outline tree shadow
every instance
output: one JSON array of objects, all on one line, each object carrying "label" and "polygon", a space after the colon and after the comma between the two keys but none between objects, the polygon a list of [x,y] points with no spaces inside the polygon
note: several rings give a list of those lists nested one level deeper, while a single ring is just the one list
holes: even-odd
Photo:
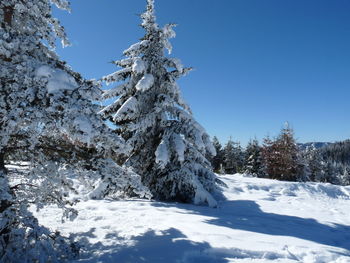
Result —
[{"label": "tree shadow", "polygon": [[161,263],[165,262],[169,263],[190,262],[225,263],[228,262],[226,253],[222,251],[217,251],[211,248],[209,244],[205,242],[201,243],[188,240],[186,236],[174,227],[167,230],[158,232],[151,230],[142,235],[126,240],[118,236],[118,233],[109,233],[107,238],[111,241],[118,241],[113,244],[107,245],[100,242],[91,244],[86,237],[91,237],[94,229],[91,230],[86,233],[77,233],[73,235],[80,238],[80,242],[83,252],[78,262],[96,262],[113,263],[117,262],[130,263],[143,263],[147,262],[154,263]]},{"label": "tree shadow", "polygon": [[[288,236],[310,241],[329,246],[345,249],[350,251],[350,226],[338,224],[327,225],[320,223],[314,219],[310,218],[302,218],[298,217],[264,212],[256,202],[249,200],[238,200],[234,201],[227,201],[223,202],[221,207],[217,208],[212,208],[181,204],[176,205],[177,208],[185,209],[191,213],[207,216],[212,218],[205,221],[206,223],[238,230],[242,230],[270,235],[283,236]],[[176,206],[169,203],[155,203],[152,205],[159,207],[165,207]]]}]

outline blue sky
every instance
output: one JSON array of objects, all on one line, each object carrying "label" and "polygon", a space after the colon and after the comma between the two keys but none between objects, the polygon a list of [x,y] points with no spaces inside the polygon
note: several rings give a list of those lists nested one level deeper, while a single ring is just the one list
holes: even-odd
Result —
[{"label": "blue sky", "polygon": [[[156,0],[157,18],[160,25],[170,22],[177,23],[177,38],[172,40],[174,48],[172,55],[182,60],[183,64],[196,68],[193,72],[179,81],[185,98],[192,108],[196,118],[207,130],[210,135],[216,135],[224,142],[230,137],[245,144],[251,138],[256,136],[260,140],[267,135],[275,136],[287,120],[294,129],[298,142],[319,141],[335,141],[350,138],[350,1],[346,0],[178,0]],[[145,0],[72,0],[72,14],[55,10],[55,14],[66,28],[72,46],[64,49],[58,47],[57,51],[63,60],[67,61],[73,68],[87,78],[99,78],[116,70],[110,61],[121,58],[124,50],[143,36],[138,15],[145,9]]]}]

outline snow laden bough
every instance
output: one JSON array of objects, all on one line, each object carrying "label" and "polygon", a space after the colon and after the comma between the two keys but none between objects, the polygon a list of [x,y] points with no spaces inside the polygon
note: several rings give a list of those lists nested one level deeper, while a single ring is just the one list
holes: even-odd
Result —
[{"label": "snow laden bough", "polygon": [[187,74],[192,68],[184,68],[179,59],[166,57],[164,51],[171,53],[172,49],[169,39],[175,37],[174,24],[169,24],[161,28],[157,25],[154,10],[154,0],[148,0],[146,12],[141,15],[142,21],[141,26],[145,29],[146,33],[142,40],[124,51],[125,58],[114,62],[121,69],[103,78],[107,84],[117,83],[116,87],[105,90],[101,100],[116,99],[99,112],[105,119],[113,122],[117,127],[117,131],[125,140],[131,150],[128,158],[124,161],[124,165],[131,168],[142,177],[142,182],[150,189],[155,199],[168,200],[174,200],[216,206],[216,202],[211,193],[217,191],[216,182],[216,177],[207,158],[209,156],[215,155],[215,151],[206,132],[194,119],[188,106],[182,97],[180,90],[175,80]]},{"label": "snow laden bough", "polygon": [[[97,113],[101,108],[94,103],[101,94],[100,86],[97,82],[84,80],[78,73],[72,71],[65,63],[60,60],[52,49],[57,37],[63,39],[64,44],[68,44],[63,28],[51,14],[52,3],[63,9],[68,9],[68,3],[64,0],[21,1],[17,0],[0,1],[0,78],[1,82],[0,95],[0,168],[1,172],[0,197],[1,211],[0,216],[0,262],[32,262],[40,259],[39,262],[63,262],[62,254],[70,258],[74,253],[69,240],[40,227],[37,221],[26,209],[32,205],[41,208],[49,204],[54,204],[63,209],[66,216],[73,218],[76,214],[71,207],[74,203],[69,194],[75,190],[71,179],[66,176],[65,170],[70,169],[81,175],[91,171],[103,179],[114,182],[108,188],[113,194],[128,193],[135,195],[142,192],[137,189],[141,184],[140,177],[117,165],[110,157],[118,155],[128,155],[129,150],[123,139],[116,135],[104,122]],[[29,163],[25,170],[16,169],[7,172],[8,164],[14,160],[20,163],[24,161]],[[23,261],[16,258],[17,254]],[[39,252],[43,257],[37,257]],[[49,44],[49,48],[44,42]]]},{"label": "snow laden bough", "polygon": [[0,198],[1,202],[0,207],[0,262],[62,262],[77,257],[80,247],[71,240],[60,235],[59,232],[52,233],[49,229],[38,224],[38,220],[28,211],[26,202],[20,202],[18,197],[15,194],[14,187],[10,187],[9,183],[6,178],[4,172],[0,171]]},{"label": "snow laden bough", "polygon": [[[112,156],[127,155],[130,150],[122,138],[114,133],[97,114],[98,107],[89,102],[97,97],[87,98],[75,104],[76,100],[68,100],[64,94],[72,95],[73,99],[75,94],[81,94],[78,96],[86,96],[86,93],[89,89],[83,85],[85,83],[79,83],[67,72],[62,70],[54,69],[46,65],[42,65],[36,71],[36,76],[43,79],[46,83],[47,92],[56,101],[65,101],[60,103],[60,107],[66,108],[65,113],[60,120],[55,122],[55,127],[50,127],[50,134],[54,128],[59,135],[63,135],[68,142],[74,146],[72,150],[76,155],[71,157],[79,162],[70,164],[70,169],[75,168],[80,170],[88,164],[90,168],[85,170],[86,180],[91,181],[92,190],[87,197],[95,199],[103,198],[107,196],[116,198],[120,197],[133,196],[148,198],[151,196],[148,190],[142,185],[140,176],[138,175],[129,168],[123,168],[116,164],[111,158]],[[130,106],[124,105],[125,109],[120,108],[120,113],[132,107],[132,100]],[[93,87],[98,88],[95,93],[99,95],[99,83],[93,83]],[[57,108],[52,108],[49,112],[56,112]],[[64,148],[62,141],[58,144]],[[85,174],[81,170],[79,174]],[[52,136],[48,135],[46,136],[52,138]]]}]

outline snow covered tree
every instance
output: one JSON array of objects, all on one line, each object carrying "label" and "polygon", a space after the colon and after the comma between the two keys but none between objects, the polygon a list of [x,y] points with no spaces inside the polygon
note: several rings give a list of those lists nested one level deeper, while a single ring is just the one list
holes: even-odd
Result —
[{"label": "snow covered tree", "polygon": [[302,171],[302,166],[300,161],[300,157],[298,148],[294,138],[293,130],[292,130],[287,123],[286,125],[281,131],[280,135],[273,141],[268,138],[264,139],[263,154],[263,160],[265,169],[265,173],[271,178],[274,179],[292,181],[296,181],[301,179]]},{"label": "snow covered tree", "polygon": [[[61,38],[64,45],[68,44],[64,30],[57,19],[53,18],[51,14],[52,3],[60,8],[69,10],[68,2],[64,0],[1,0],[0,6],[0,175],[0,262],[30,262],[38,260],[42,262],[60,262],[74,255],[76,252],[70,241],[40,226],[37,221],[27,210],[28,204],[34,204],[39,208],[46,204],[53,203],[64,209],[64,215],[72,218],[77,214],[70,206],[75,202],[66,197],[72,189],[72,182],[65,176],[64,169],[69,167],[77,172],[87,169],[102,176],[101,184],[97,185],[93,195],[97,196],[106,193],[102,180],[117,182],[112,190],[114,193],[128,191],[139,193],[138,176],[129,177],[129,173],[114,163],[109,157],[128,151],[124,144],[124,140],[114,134],[97,114],[99,107],[93,103],[101,94],[98,83],[84,80],[79,74],[74,72],[63,62],[59,60],[53,49],[56,38]],[[25,161],[29,163],[25,172],[20,181],[13,180],[12,175],[18,175],[17,171],[8,171],[5,166],[11,158],[20,161]],[[137,185],[133,190],[132,181]]]},{"label": "snow covered tree", "polygon": [[214,172],[218,173],[222,173],[223,171],[224,156],[224,152],[221,144],[216,136],[214,136],[213,139],[213,145],[215,149],[216,153],[216,155],[211,158],[211,161]]},{"label": "snow covered tree", "polygon": [[234,147],[235,165],[236,168],[235,169],[237,173],[242,173],[244,172],[244,168],[245,152],[244,152],[242,147],[240,143],[241,142],[235,142]]},{"label": "snow covered tree", "polygon": [[226,144],[223,150],[224,160],[224,165],[223,165],[225,173],[230,174],[234,174],[239,172],[243,172],[243,170],[244,154],[239,142],[234,142],[231,137]]},{"label": "snow covered tree", "polygon": [[224,148],[224,172],[227,174],[234,174],[235,172],[235,164],[234,157],[235,159],[234,152],[234,143],[231,138],[227,141],[227,142]]},{"label": "snow covered tree", "polygon": [[350,186],[350,171],[348,167],[344,167],[344,170],[342,175],[341,176],[341,181],[342,185],[348,186],[349,184]]},{"label": "snow covered tree", "polygon": [[269,177],[269,173],[272,173],[276,157],[275,153],[274,155],[275,148],[274,150],[275,146],[274,141],[268,136],[263,139],[263,144],[261,149],[262,159],[262,164],[264,177]]},{"label": "snow covered tree", "polygon": [[245,160],[244,169],[245,173],[260,177],[261,176],[263,175],[262,170],[262,163],[261,148],[257,139],[253,139],[255,140],[250,140],[246,148],[245,155]]},{"label": "snow covered tree", "polygon": [[308,180],[319,182],[320,182],[324,181],[325,175],[325,164],[319,151],[313,146],[306,148],[302,154],[304,160],[307,166],[307,174]]},{"label": "snow covered tree", "polygon": [[210,193],[216,190],[215,175],[212,171],[210,162],[206,159],[207,153],[214,155],[215,150],[206,132],[195,120],[188,105],[183,100],[176,80],[185,75],[192,69],[183,67],[179,59],[167,57],[164,53],[166,48],[171,54],[172,48],[169,39],[175,37],[174,24],[168,24],[161,28],[156,22],[154,7],[154,0],[147,0],[147,10],[141,15],[142,21],[141,27],[147,32],[141,41],[133,45],[122,53],[127,58],[113,62],[122,69],[103,78],[109,84],[115,82],[117,86],[104,92],[103,99],[118,98],[100,112],[103,117],[117,124],[118,132],[132,149],[130,156],[124,162],[126,166],[131,167],[142,176],[143,183],[149,187],[155,198],[166,200],[177,200],[197,203],[207,203],[211,206],[215,206],[216,202]]}]

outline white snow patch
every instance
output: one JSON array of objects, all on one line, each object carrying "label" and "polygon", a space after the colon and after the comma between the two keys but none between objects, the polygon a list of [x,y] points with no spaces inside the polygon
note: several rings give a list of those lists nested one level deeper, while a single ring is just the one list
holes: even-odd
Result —
[{"label": "white snow patch", "polygon": [[194,203],[198,205],[207,204],[208,204],[208,206],[213,208],[216,207],[217,207],[217,201],[213,198],[211,194],[203,188],[202,184],[199,183],[196,178],[194,184],[196,188],[196,193],[194,199]]},{"label": "white snow patch", "polygon": [[120,201],[100,200],[83,201],[77,204],[79,214],[76,221],[61,223],[61,216],[58,209],[51,207],[36,213],[40,223],[58,230],[64,235],[72,234],[82,241],[82,257],[78,262],[147,262],[158,263],[165,262],[176,263],[205,262],[210,263],[225,262],[240,263],[244,262],[273,263],[345,263],[350,262],[350,219],[349,215],[350,197],[350,188],[319,183],[297,183],[247,177],[237,174],[235,175],[220,175],[219,178],[228,186],[222,190],[226,200],[219,201],[217,208],[176,203],[167,203],[143,200],[124,200]]},{"label": "white snow patch", "polygon": [[80,116],[76,118],[75,117],[74,124],[78,126],[80,130],[81,131],[87,134],[90,134],[92,131],[92,125],[91,120],[90,120],[85,116]]},{"label": "white snow patch", "polygon": [[146,64],[141,58],[137,58],[133,64],[132,68],[133,72],[138,73],[136,74],[140,74],[143,73],[146,69]]},{"label": "white snow patch", "polygon": [[62,90],[72,90],[77,89],[78,85],[74,78],[64,71],[59,69],[54,69],[46,65],[43,65],[36,69],[36,73],[35,71],[37,77],[44,77],[48,79],[47,88],[47,90],[49,94],[53,94],[58,92]]},{"label": "white snow patch", "polygon": [[126,54],[132,54],[138,51],[143,47],[147,45],[150,42],[147,40],[143,40],[143,41],[136,43],[132,45],[122,53]]},{"label": "white snow patch", "polygon": [[179,162],[181,162],[181,164],[184,160],[184,153],[186,149],[186,146],[183,139],[181,135],[175,134],[174,137],[175,150],[177,154]]},{"label": "white snow patch", "polygon": [[152,87],[154,83],[154,78],[152,74],[145,74],[137,84],[136,87],[136,89],[142,91],[146,91]]},{"label": "white snow patch", "polygon": [[165,167],[169,161],[169,154],[167,145],[165,141],[163,139],[157,148],[155,155],[156,153],[156,163],[160,165],[162,168],[166,168]]},{"label": "white snow patch", "polygon": [[172,58],[170,59],[174,64],[176,69],[180,72],[182,72],[184,68],[182,63],[180,59],[176,58]]},{"label": "white snow patch", "polygon": [[126,116],[133,113],[134,112],[136,107],[137,107],[138,102],[136,98],[135,97],[131,97],[127,100],[126,100],[124,104],[122,105],[114,116],[114,120],[121,120]]}]

